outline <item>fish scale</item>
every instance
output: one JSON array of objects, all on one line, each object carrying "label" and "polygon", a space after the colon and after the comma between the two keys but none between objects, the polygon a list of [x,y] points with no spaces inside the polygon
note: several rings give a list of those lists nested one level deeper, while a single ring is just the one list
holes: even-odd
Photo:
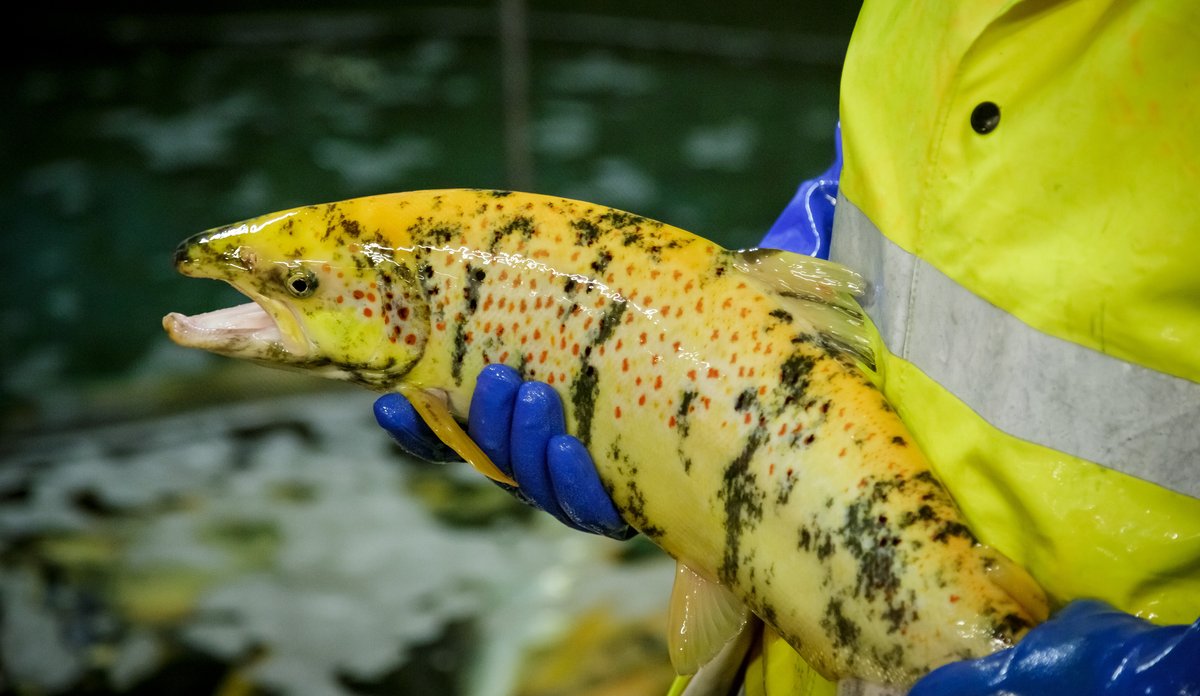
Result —
[{"label": "fish scale", "polygon": [[[528,379],[544,380],[562,395],[568,430],[588,445],[601,480],[625,519],[719,592],[729,592],[780,634],[822,675],[904,685],[940,664],[1009,647],[1044,615],[1044,596],[1024,572],[974,538],[902,423],[864,369],[872,359],[853,294],[854,276],[830,263],[774,251],[733,252],[675,227],[601,206],[539,195],[465,189],[394,194],[287,211],[196,236],[182,245],[177,260],[183,272],[225,279],[259,302],[280,326],[274,352],[247,354],[246,342],[200,341],[181,319],[166,320],[173,337],[186,345],[328,373],[381,389],[400,389],[448,433],[467,412],[476,376],[487,363],[507,363]],[[280,278],[295,280],[312,296],[299,297]]]}]

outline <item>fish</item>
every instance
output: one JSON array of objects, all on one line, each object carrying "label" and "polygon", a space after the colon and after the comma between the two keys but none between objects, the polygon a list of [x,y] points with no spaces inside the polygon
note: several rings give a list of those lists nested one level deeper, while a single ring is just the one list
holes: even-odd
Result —
[{"label": "fish", "polygon": [[252,302],[191,317],[171,312],[162,322],[171,339],[185,346],[403,393],[440,438],[487,477],[515,485],[461,430],[481,368],[499,362],[554,388],[562,398],[568,431],[587,445],[604,486],[625,520],[678,562],[669,611],[668,648],[677,673],[694,674],[759,620],[769,626],[823,677],[905,686],[943,663],[987,655],[1015,644],[1049,613],[1045,593],[1024,569],[977,539],[874,377],[875,335],[856,298],[867,290],[860,276],[838,264],[771,248],[732,250],[669,224],[605,206],[540,194],[478,189],[446,189],[378,195],[281,211],[197,234],[179,244],[173,262],[184,275],[227,281]]}]

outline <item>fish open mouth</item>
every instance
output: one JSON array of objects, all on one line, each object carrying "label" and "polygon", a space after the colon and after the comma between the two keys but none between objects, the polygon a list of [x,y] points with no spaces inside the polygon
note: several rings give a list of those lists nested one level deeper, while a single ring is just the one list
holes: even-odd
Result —
[{"label": "fish open mouth", "polygon": [[296,358],[305,352],[303,346],[293,346],[294,341],[289,341],[281,329],[275,314],[266,310],[259,301],[189,316],[173,312],[163,317],[163,327],[174,342],[184,347],[197,348],[235,357],[262,358],[269,356],[278,359],[286,355]]}]

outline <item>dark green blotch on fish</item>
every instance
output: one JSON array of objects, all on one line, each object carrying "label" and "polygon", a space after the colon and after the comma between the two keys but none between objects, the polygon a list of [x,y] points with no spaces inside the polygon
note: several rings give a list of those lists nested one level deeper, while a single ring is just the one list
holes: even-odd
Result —
[{"label": "dark green blotch on fish", "polygon": [[598,256],[596,260],[592,262],[591,267],[596,274],[602,274],[612,260],[614,255],[608,250],[604,248]]},{"label": "dark green blotch on fish", "polygon": [[576,436],[585,445],[590,443],[595,404],[599,389],[598,372],[594,366],[587,362],[585,357],[582,367],[572,381],[569,391],[572,404],[578,425]]},{"label": "dark green blotch on fish", "polygon": [[856,644],[861,631],[857,624],[843,614],[841,600],[831,599],[827,605],[825,615],[821,622],[821,626],[833,636],[834,645],[843,648],[853,648]]},{"label": "dark green blotch on fish", "polygon": [[976,538],[968,527],[959,522],[953,521],[945,521],[940,529],[933,535],[933,541],[937,542],[944,543],[951,537],[958,537],[965,538],[973,544],[978,542]]},{"label": "dark green blotch on fish", "polygon": [[725,468],[721,490],[718,495],[724,501],[726,541],[723,560],[718,572],[718,577],[721,582],[732,585],[736,583],[738,570],[741,564],[740,542],[742,535],[762,519],[764,494],[749,464],[754,454],[767,438],[765,430],[760,427],[752,431],[741,453]]},{"label": "dark green blotch on fish", "polygon": [[748,410],[757,403],[757,390],[753,388],[748,388],[739,394],[735,402],[735,410],[739,412]]},{"label": "dark green blotch on fish", "polygon": [[606,342],[610,339],[619,323],[626,308],[626,303],[622,301],[611,303],[601,319],[593,345],[600,345]]},{"label": "dark green blotch on fish", "polygon": [[572,221],[571,226],[576,232],[576,244],[579,246],[590,246],[594,244],[601,235],[601,229],[594,223],[588,220],[580,218]]},{"label": "dark green blotch on fish", "polygon": [[778,388],[784,397],[784,405],[791,405],[800,402],[809,388],[810,382],[809,377],[815,364],[814,357],[796,351],[785,360],[780,369],[780,383]]},{"label": "dark green blotch on fish", "polygon": [[494,252],[501,242],[508,237],[514,234],[518,234],[525,239],[530,239],[533,235],[535,231],[535,225],[532,217],[525,215],[517,215],[505,223],[494,228],[492,239],[489,246],[489,250]]},{"label": "dark green blotch on fish", "polygon": [[676,427],[682,439],[688,437],[690,430],[690,423],[689,416],[692,403],[698,397],[698,392],[693,390],[684,390],[681,395],[679,406],[676,413]]}]

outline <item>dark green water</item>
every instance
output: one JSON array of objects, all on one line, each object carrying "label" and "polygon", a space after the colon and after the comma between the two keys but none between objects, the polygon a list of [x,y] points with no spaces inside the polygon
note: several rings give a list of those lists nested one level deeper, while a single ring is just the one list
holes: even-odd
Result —
[{"label": "dark green water", "polygon": [[[224,287],[176,277],[168,261],[175,243],[196,231],[277,209],[382,192],[435,187],[515,187],[590,200],[664,220],[734,247],[754,244],[803,178],[823,170],[831,151],[840,63],[854,10],[794,5],[739,12],[714,2],[693,5],[684,17],[665,7],[591,2],[532,4],[527,10],[524,67],[504,57],[496,6],[488,3],[367,5],[238,8],[207,5],[190,13],[116,13],[35,18],[27,29],[45,37],[4,69],[9,102],[0,114],[0,149],[7,165],[0,174],[6,287],[0,298],[3,429],[29,432],[153,411],[163,399],[152,387],[182,374],[200,375],[217,362],[168,345],[158,322],[167,311],[196,312],[240,300]],[[502,87],[505,69],[517,71],[528,87],[523,101]],[[527,139],[506,148],[506,117]]]}]

